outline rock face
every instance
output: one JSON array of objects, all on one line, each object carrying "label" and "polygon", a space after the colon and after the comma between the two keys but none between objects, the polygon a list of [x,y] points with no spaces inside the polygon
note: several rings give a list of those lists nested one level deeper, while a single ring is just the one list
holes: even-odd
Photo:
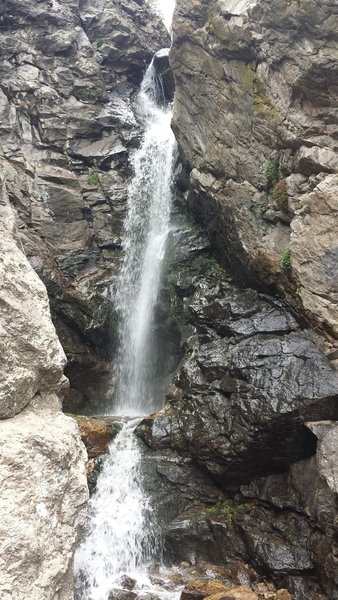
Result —
[{"label": "rock face", "polygon": [[0,471],[0,522],[0,597],[5,599],[9,598],[40,600],[71,600],[73,596],[73,553],[79,528],[83,521],[88,492],[85,474],[86,455],[76,424],[61,413],[60,400],[67,382],[63,375],[65,357],[51,321],[47,293],[43,284],[31,267],[15,239],[19,237],[14,225],[15,213],[2,199],[0,208],[1,216],[1,300],[0,307],[2,368],[0,381],[1,415],[0,438],[1,448]]},{"label": "rock face", "polygon": [[114,317],[111,300],[121,252],[121,230],[130,171],[128,157],[138,143],[140,132],[132,108],[132,101],[143,74],[155,51],[169,44],[168,35],[149,7],[131,0],[111,2],[107,0],[84,1],[58,0],[37,4],[29,0],[7,0],[0,8],[0,42],[2,50],[0,104],[0,169],[3,192],[17,212],[19,237],[30,262],[47,287],[51,301],[52,315],[68,359],[67,372],[72,384],[72,404],[77,405],[100,396],[100,389],[106,386],[109,358],[114,338]]},{"label": "rock face", "polygon": [[[334,307],[337,302],[337,142],[335,134],[338,60],[337,37],[338,9],[335,2],[320,1],[254,0],[232,1],[198,0],[192,5],[186,0],[178,0],[173,25],[174,38],[171,59],[176,85],[174,112],[174,127],[190,176],[192,209],[208,230],[212,241],[222,258],[240,278],[278,287],[288,293],[291,300],[322,328],[337,337],[337,314]],[[315,241],[305,246],[305,239]]]},{"label": "rock face", "polygon": [[[280,587],[288,587],[295,600],[324,600],[337,597],[337,584],[335,580],[336,548],[336,470],[335,466],[338,383],[336,371],[330,358],[331,354],[318,335],[302,329],[282,301],[251,289],[239,288],[211,255],[209,241],[180,216],[174,215],[175,262],[167,276],[159,307],[164,335],[169,325],[180,339],[182,357],[163,409],[145,418],[138,428],[138,433],[150,448],[153,459],[163,453],[164,473],[168,468],[168,458],[172,452],[178,453],[181,473],[188,467],[181,460],[191,460],[211,476],[219,492],[217,499],[198,491],[190,481],[196,479],[196,473],[184,475],[195,496],[182,503],[182,488],[178,487],[174,495],[177,512],[162,511],[170,517],[165,524],[166,556],[169,561],[204,561],[225,563],[238,559],[250,562],[260,573],[267,573]],[[149,480],[157,480],[151,470]],[[168,488],[167,496],[172,498],[173,491]]]},{"label": "rock face", "polygon": [[[197,256],[195,266],[199,265],[199,274],[190,272],[189,288],[187,288],[182,265],[178,266],[180,277],[175,286],[181,301],[176,307],[176,317],[189,333],[185,341],[185,353],[168,394],[168,403],[163,410],[147,418],[140,427],[140,431],[147,443],[156,448],[170,447],[193,456],[227,489],[253,477],[285,469],[292,463],[314,453],[316,445],[315,436],[305,427],[304,420],[337,419],[338,377],[332,365],[320,349],[320,338],[312,333],[302,331],[280,302],[250,289],[244,290],[236,287],[215,263]],[[187,267],[191,269],[191,256]]]},{"label": "rock face", "polygon": [[13,598],[24,600],[28,597],[34,600],[73,600],[73,555],[78,531],[84,520],[87,497],[85,470],[86,453],[80,439],[77,426],[72,420],[60,413],[58,397],[46,394],[43,399],[37,398],[33,406],[13,418],[1,423],[0,433],[1,447],[0,475],[1,485],[0,513],[1,517],[0,534],[1,557],[0,562],[0,596],[5,600]]},{"label": "rock face", "polygon": [[66,381],[63,374],[66,359],[51,321],[47,294],[44,286],[13,239],[15,214],[0,196],[0,269],[1,287],[0,291],[1,323],[0,349],[2,360],[0,376],[0,418],[12,417],[23,409],[36,395],[59,390]]}]

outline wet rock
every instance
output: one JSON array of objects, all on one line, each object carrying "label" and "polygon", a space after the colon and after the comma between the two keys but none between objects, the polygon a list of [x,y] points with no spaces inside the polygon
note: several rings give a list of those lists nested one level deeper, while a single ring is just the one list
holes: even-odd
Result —
[{"label": "wet rock", "polygon": [[[282,302],[252,289],[238,288],[210,254],[208,243],[199,254],[199,241],[188,228],[176,231],[181,251],[177,268],[168,274],[161,307],[171,318],[180,333],[184,355],[168,392],[167,403],[158,413],[145,418],[138,428],[138,433],[152,450],[165,456],[173,449],[186,459],[192,457],[230,497],[222,510],[223,495],[211,502],[197,493],[189,505],[177,502],[178,514],[171,513],[164,530],[166,559],[171,563],[176,561],[225,563],[230,559],[250,562],[259,572],[267,574],[282,589],[287,587],[295,600],[335,597],[334,570],[336,515],[334,488],[334,421],[327,421],[327,414],[337,415],[337,375],[332,363],[327,359],[321,338],[312,332],[304,331]],[[276,589],[252,588],[260,597],[275,598]],[[323,476],[318,472],[318,462],[324,437],[326,441]],[[311,425],[305,415],[318,415],[320,420]],[[245,579],[235,584],[252,587],[250,580]]]},{"label": "wet rock", "polygon": [[304,424],[304,420],[336,418],[338,385],[337,376],[331,364],[320,351],[318,338],[311,333],[291,330],[295,327],[293,320],[278,306],[271,307],[270,301],[254,292],[242,292],[224,282],[220,283],[218,274],[218,282],[211,281],[205,296],[206,280],[195,281],[195,293],[184,302],[188,320],[197,333],[189,339],[186,354],[177,371],[174,387],[170,389],[169,400],[164,410],[144,420],[138,431],[152,447],[170,447],[191,455],[225,486],[251,478],[256,474],[284,469],[291,463],[314,453],[316,441]]},{"label": "wet rock", "polygon": [[107,452],[110,443],[122,428],[122,422],[115,418],[109,417],[91,417],[68,415],[73,417],[78,425],[80,430],[81,438],[86,448],[89,459],[96,458]]},{"label": "wet rock", "polygon": [[175,86],[173,73],[169,63],[169,48],[167,49],[162,49],[155,54],[154,59],[154,67],[159,78],[159,83],[163,97],[163,103],[169,103],[173,101],[175,92]]},{"label": "wet rock", "polygon": [[131,591],[118,589],[114,589],[112,590],[111,590],[108,596],[108,600],[134,600],[138,597],[136,593]]},{"label": "wet rock", "polygon": [[121,583],[122,587],[130,591],[134,588],[136,584],[136,580],[126,575],[121,578]]}]

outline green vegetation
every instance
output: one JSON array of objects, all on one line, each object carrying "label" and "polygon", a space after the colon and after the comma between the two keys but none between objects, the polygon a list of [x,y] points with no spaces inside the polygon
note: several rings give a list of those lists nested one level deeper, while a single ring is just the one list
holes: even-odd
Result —
[{"label": "green vegetation", "polygon": [[304,207],[309,203],[310,199],[308,195],[304,195],[299,198],[299,204],[303,207]]},{"label": "green vegetation", "polygon": [[296,288],[295,291],[295,295],[299,297],[301,297],[302,291],[302,287],[300,286]]},{"label": "green vegetation", "polygon": [[220,266],[216,258],[212,256],[203,255],[200,257],[200,261],[201,265],[207,267],[212,268],[216,268]]},{"label": "green vegetation", "polygon": [[98,186],[100,182],[100,177],[98,172],[94,171],[90,173],[87,178],[87,182],[89,185],[93,185]]},{"label": "green vegetation", "polygon": [[280,260],[280,265],[283,270],[290,270],[292,267],[291,257],[291,253],[290,249],[288,249],[283,252],[283,253]]},{"label": "green vegetation", "polygon": [[107,38],[102,37],[97,40],[97,48],[99,48],[103,46],[107,41]]},{"label": "green vegetation", "polygon": [[266,176],[270,184],[271,183],[277,183],[279,176],[278,178],[279,169],[279,165],[278,161],[270,159],[269,159],[266,166]]},{"label": "green vegetation", "polygon": [[82,89],[75,92],[75,95],[78,100],[85,102],[90,100],[92,96],[91,95],[90,91],[87,89]]},{"label": "green vegetation", "polygon": [[199,499],[194,499],[193,503],[195,507],[196,506],[200,506],[201,502]]},{"label": "green vegetation", "polygon": [[237,514],[245,509],[245,505],[236,503],[230,499],[226,499],[217,503],[216,505],[207,508],[206,511],[208,514],[223,513],[225,516],[228,523],[232,523],[233,520],[236,515]]},{"label": "green vegetation", "polygon": [[275,205],[278,210],[287,210],[288,206],[288,197],[286,180],[282,179],[275,184],[272,194]]}]

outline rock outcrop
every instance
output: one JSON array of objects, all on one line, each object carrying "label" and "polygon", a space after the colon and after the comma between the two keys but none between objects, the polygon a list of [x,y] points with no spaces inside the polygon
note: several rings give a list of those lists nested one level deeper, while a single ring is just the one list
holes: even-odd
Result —
[{"label": "rock outcrop", "polygon": [[68,359],[66,372],[70,379],[72,406],[79,406],[89,399],[94,403],[100,396],[100,390],[106,387],[115,328],[111,297],[114,293],[114,282],[121,256],[121,235],[130,171],[128,157],[139,140],[140,132],[132,107],[132,101],[144,72],[155,51],[170,43],[167,32],[148,5],[130,0],[99,0],[91,1],[59,0],[35,3],[30,0],[5,0],[0,9],[0,41],[2,52],[0,71],[0,175],[4,191],[18,215],[18,234],[31,264],[44,282],[49,293],[53,319]]},{"label": "rock outcrop", "polygon": [[162,452],[167,459],[172,451],[200,466],[203,473],[208,472],[220,493],[217,500],[199,493],[187,503],[181,502],[182,490],[175,492],[177,514],[169,513],[171,519],[165,524],[166,556],[171,561],[204,561],[224,563],[238,559],[250,562],[261,573],[268,574],[279,586],[288,587],[295,600],[325,600],[337,597],[337,584],[335,580],[336,550],[336,472],[335,465],[338,386],[337,373],[331,360],[332,349],[314,332],[303,329],[281,300],[248,288],[240,288],[212,257],[208,240],[182,217],[174,216],[174,238],[176,250],[175,260],[167,277],[159,307],[164,335],[167,327],[181,340],[181,359],[164,408],[144,419],[137,431],[155,455]]},{"label": "rock outcrop", "polygon": [[186,0],[178,0],[174,20],[171,59],[176,85],[174,112],[174,126],[183,158],[190,173],[192,209],[209,232],[210,238],[222,259],[240,279],[285,291],[296,307],[304,312],[310,320],[336,338],[338,334],[337,311],[337,181],[338,161],[336,132],[338,55],[337,40],[338,7],[334,1],[314,0],[245,0],[237,2],[230,0],[198,0],[192,4]]},{"label": "rock outcrop", "polygon": [[170,447],[193,456],[227,490],[254,477],[286,469],[290,464],[314,453],[317,440],[304,424],[308,420],[338,419],[338,375],[321,348],[321,339],[310,331],[302,331],[292,316],[279,301],[253,290],[238,288],[214,261],[203,256],[187,256],[186,263],[175,265],[180,274],[174,286],[180,300],[172,311],[181,330],[185,330],[184,347],[185,353],[168,394],[168,402],[162,410],[145,419],[139,430],[148,444],[155,448]]},{"label": "rock outcrop", "polygon": [[0,441],[1,445],[0,474],[1,497],[0,502],[0,595],[3,599],[68,600],[73,599],[73,553],[79,529],[83,522],[88,493],[85,472],[86,455],[76,423],[61,413],[61,401],[67,381],[63,375],[65,356],[52,324],[46,289],[21,250],[18,233],[15,227],[15,211],[1,198],[0,244],[1,248],[0,270],[2,283],[0,295],[1,347],[2,364],[0,383]]}]

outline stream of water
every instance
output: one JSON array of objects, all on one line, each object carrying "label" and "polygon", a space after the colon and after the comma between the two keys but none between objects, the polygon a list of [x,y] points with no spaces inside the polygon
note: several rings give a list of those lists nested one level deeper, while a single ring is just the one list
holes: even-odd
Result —
[{"label": "stream of water", "polygon": [[[151,63],[144,78],[138,98],[137,111],[144,127],[143,142],[133,158],[134,177],[129,189],[128,200],[128,212],[125,224],[124,259],[118,283],[117,299],[120,327],[120,344],[115,367],[115,387],[114,414],[127,416],[143,415],[158,407],[162,399],[157,396],[155,344],[152,331],[154,311],[160,288],[161,275],[170,223],[172,176],[175,151],[175,139],[170,127],[171,112],[169,107],[161,107],[158,96],[162,90],[157,87],[155,69]],[[135,580],[134,591],[141,597],[150,593],[165,599],[176,595],[152,580],[149,570],[150,565],[160,560],[161,552],[160,538],[149,500],[143,490],[140,469],[140,450],[134,430],[140,419],[127,420],[111,445],[90,503],[85,537],[77,550],[75,558],[76,592],[78,600],[109,600],[124,597],[126,576]]]},{"label": "stream of water", "polygon": [[143,141],[139,151],[135,153],[133,164],[135,174],[129,190],[128,203],[128,214],[125,224],[125,234],[123,242],[124,259],[118,283],[116,299],[120,326],[119,336],[120,346],[116,361],[115,376],[116,396],[114,410],[114,414],[133,415],[144,414],[158,408],[159,404],[154,385],[156,378],[156,358],[154,350],[155,344],[152,334],[154,311],[159,292],[163,262],[170,223],[172,175],[175,144],[175,139],[170,126],[171,118],[171,110],[167,107],[163,108],[158,105],[158,95],[162,92],[158,87],[155,70],[152,63],[146,73],[139,93],[137,110],[145,129]]}]

